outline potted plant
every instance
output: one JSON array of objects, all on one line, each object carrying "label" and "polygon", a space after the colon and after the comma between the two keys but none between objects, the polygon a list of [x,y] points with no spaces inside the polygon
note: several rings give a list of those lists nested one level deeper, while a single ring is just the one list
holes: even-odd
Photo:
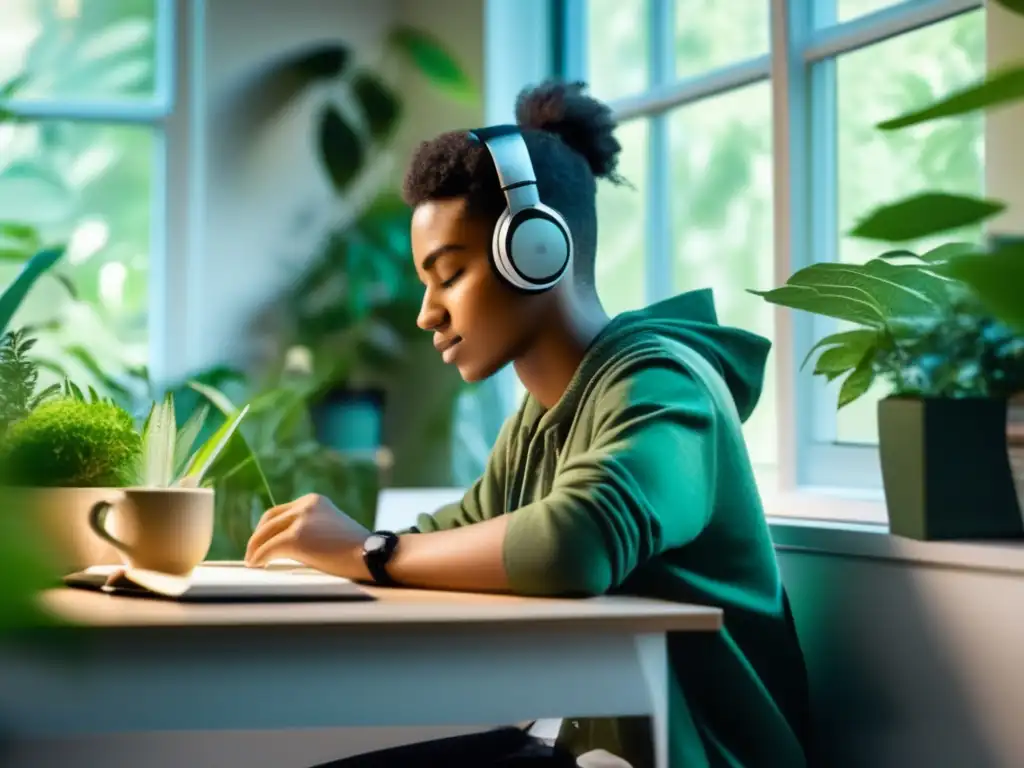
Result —
[{"label": "potted plant", "polygon": [[[0,591],[0,631],[37,625],[48,620],[35,601],[37,593],[49,583],[54,572],[52,562],[48,556],[37,520],[32,514],[19,514],[17,497],[5,483],[0,482],[0,582],[5,585]],[[38,253],[27,261],[15,279],[0,295],[0,336],[6,335],[11,322],[34,283],[60,259],[64,252],[60,249],[49,249]],[[9,86],[0,89],[0,97],[8,98],[13,89]],[[4,117],[0,109],[0,121]]]},{"label": "potted plant", "polygon": [[141,439],[130,414],[117,404],[98,398],[93,391],[88,399],[69,382],[36,391],[37,369],[27,355],[34,341],[19,331],[8,333],[0,344],[0,384],[4,389],[0,442],[0,484],[17,489],[24,500],[29,493],[45,538],[60,569],[70,571],[94,564],[119,562],[116,552],[90,532],[85,518],[89,508],[116,488],[131,484],[141,453]]},{"label": "potted plant", "polygon": [[[39,518],[42,536],[59,571],[66,573],[92,565],[121,562],[118,552],[93,534],[88,524],[88,511],[115,489],[132,486],[197,486],[206,481],[211,468],[248,411],[247,406],[226,421],[205,440],[198,440],[210,409],[206,406],[195,409],[179,429],[172,393],[152,405],[140,430],[132,414],[108,398],[100,398],[93,389],[86,394],[70,380],[36,391],[38,371],[28,355],[34,341],[18,331],[7,334],[0,349],[0,381],[4,394],[0,401],[0,482]],[[110,523],[116,531],[116,516]]]},{"label": "potted plant", "polygon": [[[1008,443],[1010,404],[1024,388],[1024,239],[995,238],[988,244],[950,242],[924,253],[914,253],[901,245],[983,222],[1006,209],[1001,201],[927,191],[869,213],[850,234],[890,245],[887,251],[863,265],[819,263],[796,272],[781,289],[752,292],[773,303],[829,317],[856,326],[817,341],[804,363],[819,351],[814,373],[831,381],[844,377],[839,394],[840,409],[864,394],[877,378],[888,381],[891,391],[878,405],[880,459],[891,532],[918,539],[1013,538],[1024,536],[1024,468],[1014,471],[1013,448]],[[879,124],[879,130],[889,131],[1024,100],[1024,61],[988,74],[984,79],[931,105]],[[1024,14],[1024,6],[1014,0],[995,0],[1011,12]]]},{"label": "potted plant", "polygon": [[782,288],[753,292],[770,302],[832,318],[855,326],[821,339],[806,356],[804,365],[818,353],[813,373],[830,381],[842,380],[837,403],[841,409],[864,395],[876,380],[888,383],[890,394],[878,406],[880,458],[891,532],[918,539],[1017,537],[1024,533],[1006,446],[1008,399],[1024,388],[1024,339],[991,315],[962,285],[940,275],[947,255],[962,246],[950,245],[916,257],[905,251],[889,253],[861,265],[818,263],[796,272]]},{"label": "potted plant", "polygon": [[[478,100],[478,91],[457,61],[435,38],[417,29],[398,24],[388,34],[383,59],[375,70],[360,64],[345,43],[330,43],[281,61],[267,77],[280,99],[312,85],[328,95],[316,116],[317,149],[325,175],[337,196],[340,223],[328,232],[318,252],[298,279],[284,290],[269,313],[283,323],[271,365],[281,371],[287,350],[306,349],[321,387],[308,395],[316,440],[340,451],[371,455],[384,443],[385,393],[402,374],[400,366],[414,348],[429,346],[429,339],[415,328],[415,320],[422,294],[410,257],[409,233],[411,213],[391,186],[373,180],[387,169],[389,145],[399,125],[404,104],[389,81],[392,61],[405,62],[445,97],[462,102]],[[442,405],[450,421],[459,388],[452,386],[453,397]],[[369,195],[363,182],[375,181]],[[438,363],[438,376],[447,374]]]},{"label": "potted plant", "polygon": [[[375,519],[378,494],[390,463],[387,449],[364,453],[342,452],[317,440],[310,404],[312,395],[321,388],[308,370],[287,368],[277,377],[257,388],[249,402],[249,413],[234,439],[211,469],[216,496],[217,529],[211,555],[215,559],[236,559],[242,556],[257,521],[264,511],[280,502],[312,492],[325,494],[365,527],[372,528]],[[223,393],[197,382],[189,385],[228,420],[239,411]]]}]

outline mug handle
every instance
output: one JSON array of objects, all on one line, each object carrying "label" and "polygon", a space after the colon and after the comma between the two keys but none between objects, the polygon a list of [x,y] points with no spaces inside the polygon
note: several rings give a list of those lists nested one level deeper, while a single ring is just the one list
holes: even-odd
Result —
[{"label": "mug handle", "polygon": [[115,506],[116,502],[104,500],[94,504],[90,511],[88,520],[91,530],[103,540],[113,546],[119,551],[123,553],[128,553],[130,549],[128,546],[111,535],[104,526],[106,513]]}]

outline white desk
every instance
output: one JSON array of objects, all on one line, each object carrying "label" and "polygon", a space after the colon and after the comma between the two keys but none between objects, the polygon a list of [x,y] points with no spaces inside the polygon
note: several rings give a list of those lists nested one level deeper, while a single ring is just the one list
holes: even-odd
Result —
[{"label": "white desk", "polygon": [[65,656],[43,645],[4,647],[0,654],[0,722],[20,738],[167,731],[253,731],[334,727],[484,725],[548,717],[646,715],[653,717],[659,766],[667,767],[666,631],[717,631],[721,625],[720,610],[640,599],[607,597],[587,600],[549,600],[404,590],[371,590],[380,600],[354,603],[190,605],[61,589],[45,594],[46,604],[57,613],[84,625],[81,643]]}]

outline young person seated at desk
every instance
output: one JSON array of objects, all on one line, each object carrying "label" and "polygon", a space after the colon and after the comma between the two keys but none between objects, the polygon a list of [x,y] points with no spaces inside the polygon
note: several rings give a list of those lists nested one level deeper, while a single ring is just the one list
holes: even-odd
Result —
[{"label": "young person seated at desk", "polygon": [[[413,262],[426,289],[417,323],[467,382],[481,382],[511,362],[529,395],[502,428],[483,475],[458,503],[421,517],[410,532],[371,534],[320,496],[305,497],[267,511],[250,540],[246,559],[254,566],[284,556],[344,577],[420,588],[551,596],[583,596],[619,593],[723,607],[722,632],[669,636],[671,767],[800,768],[807,766],[808,704],[804,665],[740,425],[758,404],[770,342],[756,335],[718,324],[710,291],[695,291],[609,319],[595,289],[596,179],[623,182],[615,170],[620,149],[610,108],[584,94],[583,85],[548,82],[519,95],[516,127],[445,133],[419,147],[405,176],[404,195],[412,209]],[[576,754],[603,748],[640,768],[650,762],[650,730],[634,720],[580,721],[566,742]],[[393,766],[432,764],[413,750],[385,762]],[[460,737],[445,741],[449,764],[459,766]],[[371,765],[357,757],[336,765]]]}]

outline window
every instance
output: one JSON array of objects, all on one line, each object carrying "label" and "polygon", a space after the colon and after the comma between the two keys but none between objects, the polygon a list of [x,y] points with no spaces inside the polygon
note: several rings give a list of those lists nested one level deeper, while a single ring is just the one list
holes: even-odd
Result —
[{"label": "window", "polygon": [[620,118],[619,138],[624,147],[620,170],[637,189],[599,186],[598,288],[610,312],[635,308],[692,288],[713,287],[721,320],[759,333],[773,340],[764,394],[745,430],[754,462],[764,483],[866,490],[880,489],[874,399],[867,398],[836,414],[836,390],[796,369],[814,340],[837,329],[815,318],[786,313],[787,322],[775,328],[776,310],[745,290],[776,286],[799,267],[817,260],[864,261],[878,249],[842,236],[874,206],[927,187],[981,194],[984,178],[982,122],[977,118],[946,121],[884,136],[873,125],[980,77],[985,67],[984,11],[976,0],[566,0],[561,25],[562,76],[588,81],[593,94],[609,101]]},{"label": "window", "polygon": [[[64,243],[69,247],[53,278],[44,279],[26,302],[16,323],[46,326],[40,333],[39,354],[57,362],[77,380],[105,389],[105,379],[150,362],[150,269],[164,249],[155,233],[162,232],[163,123],[171,111],[172,3],[161,0],[5,0],[0,35],[0,82],[20,81],[7,107],[20,119],[0,124],[0,220],[32,225],[45,244]],[[0,260],[0,281],[8,281],[20,265]],[[81,357],[75,350],[88,350],[92,359]]]}]

